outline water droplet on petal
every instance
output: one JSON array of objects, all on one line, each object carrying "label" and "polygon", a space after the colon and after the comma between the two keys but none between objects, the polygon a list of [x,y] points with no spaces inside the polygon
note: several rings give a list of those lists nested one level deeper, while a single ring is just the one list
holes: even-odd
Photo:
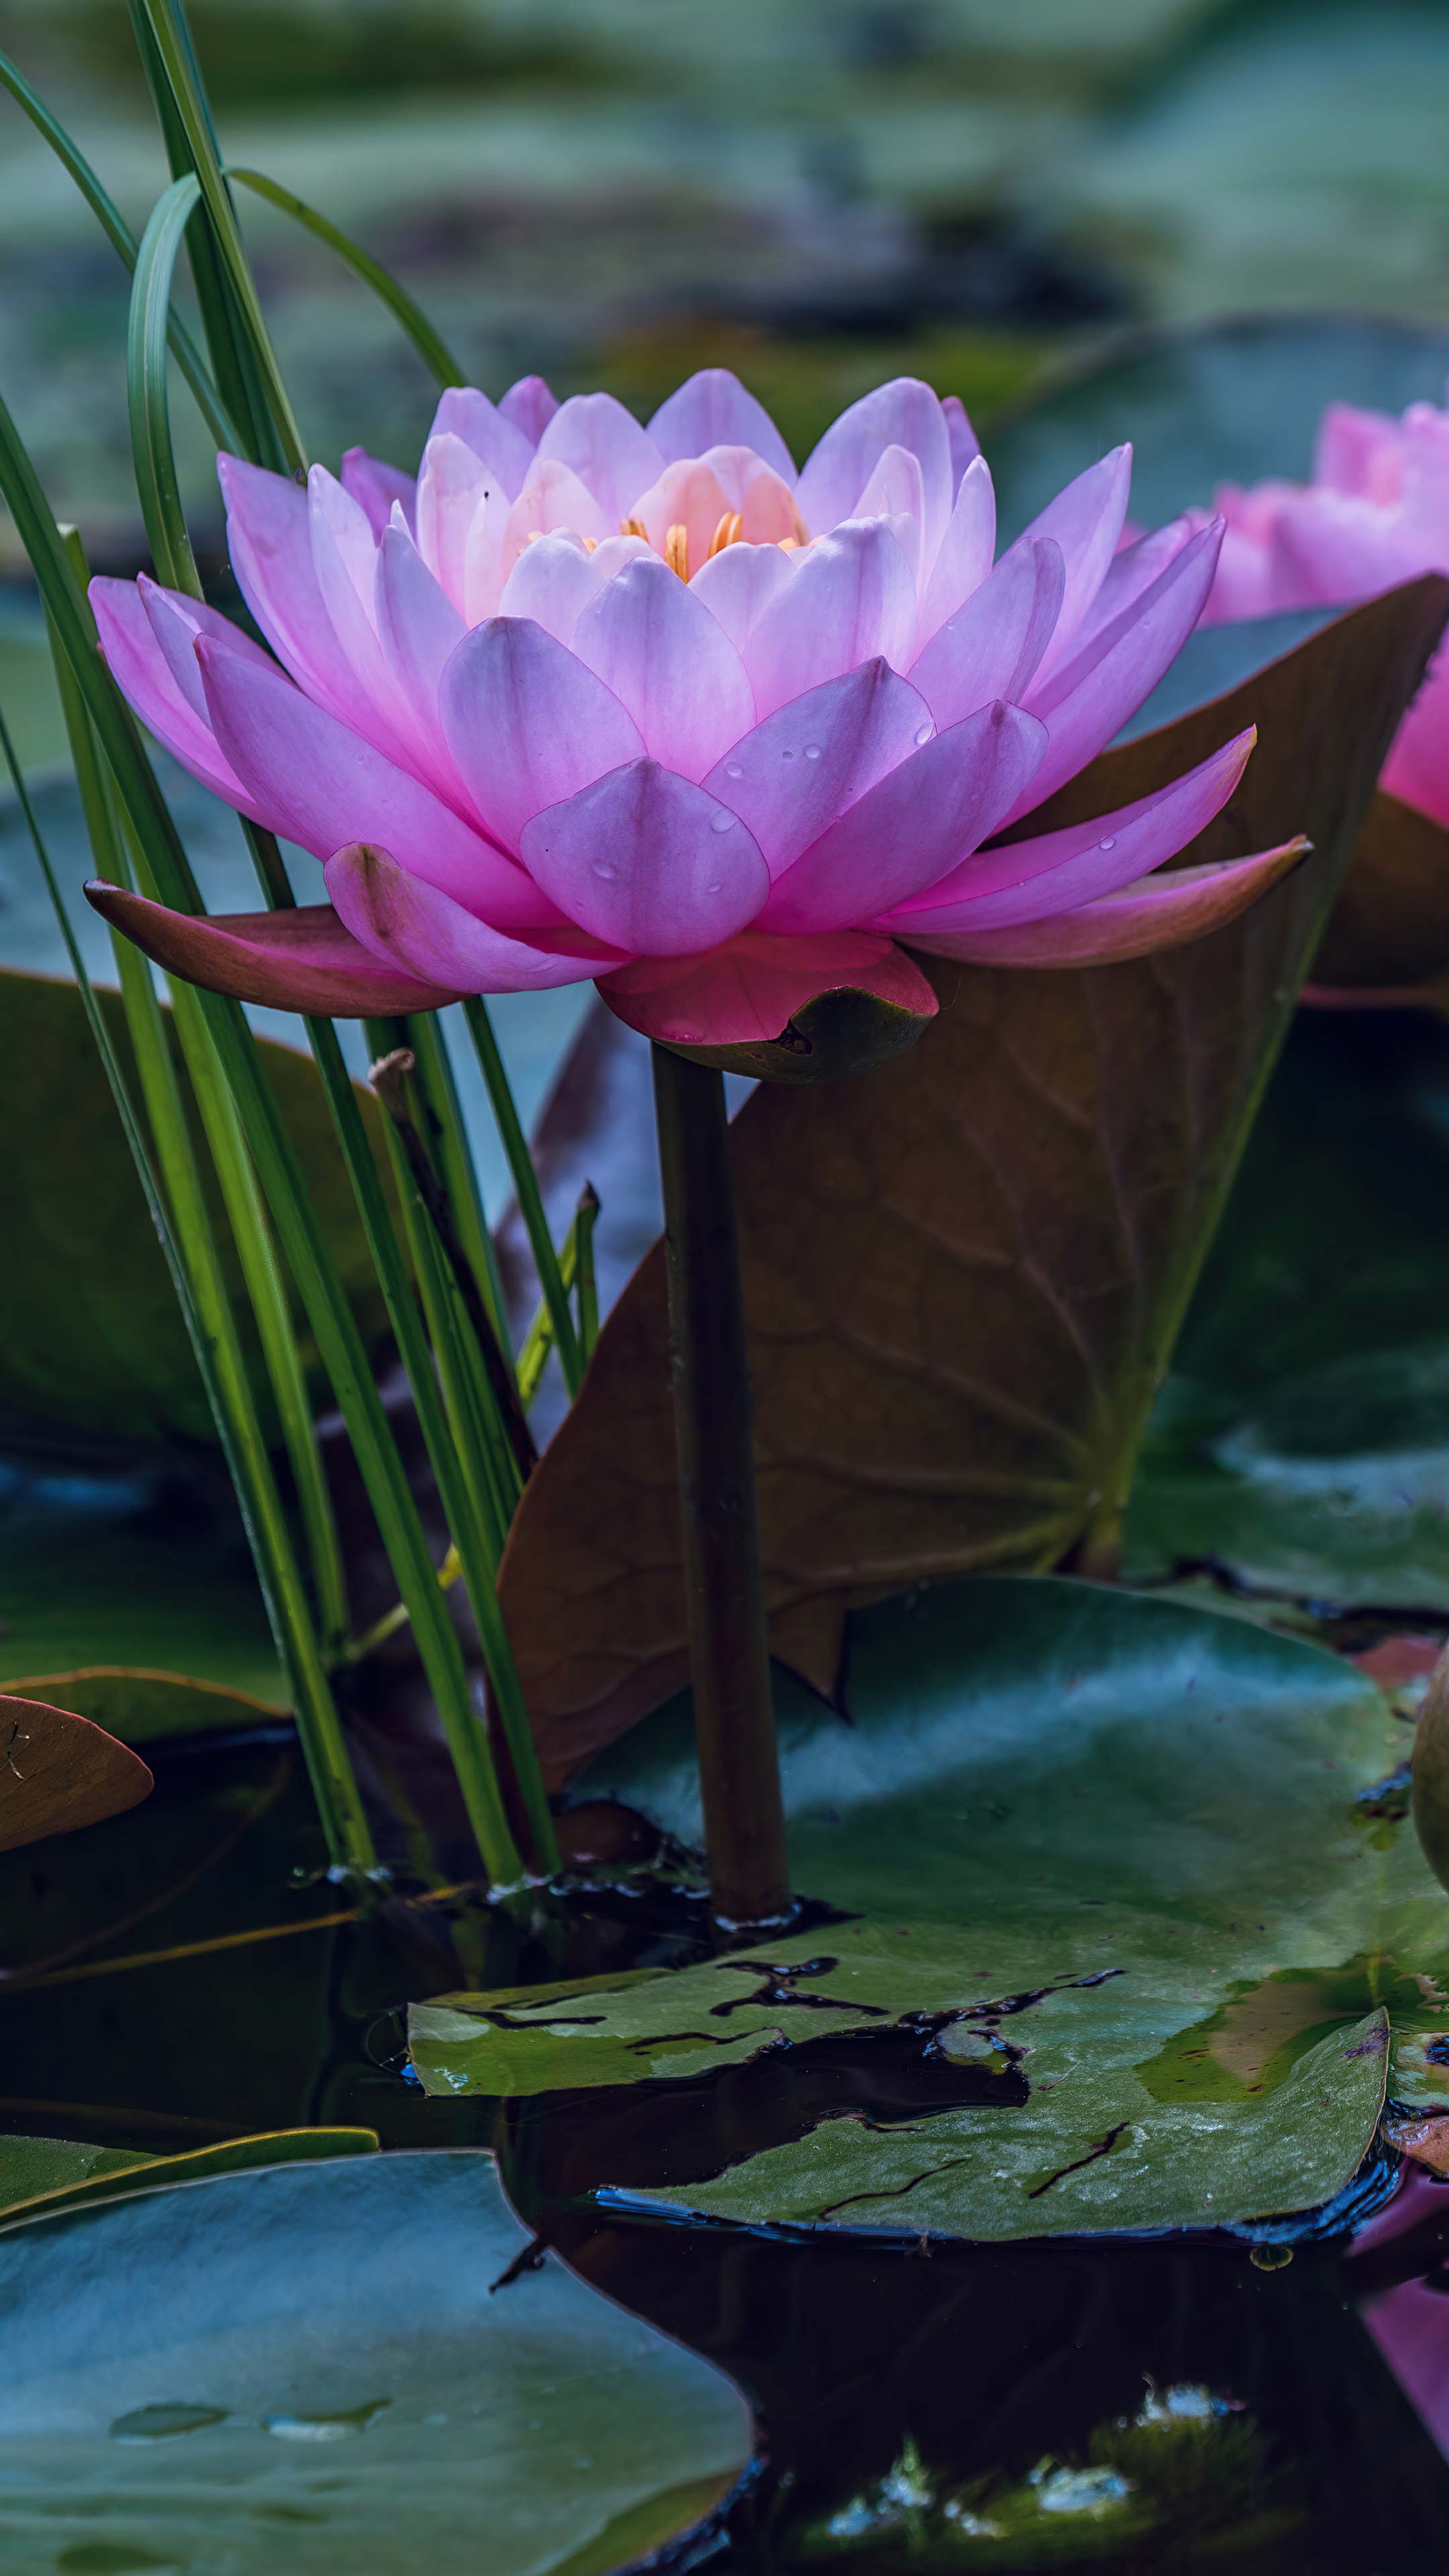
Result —
[{"label": "water droplet on petal", "polygon": [[610,865],[599,861],[590,862],[592,873],[598,878],[605,881],[610,881],[616,878],[617,870]]},{"label": "water droplet on petal", "polygon": [[1109,836],[1102,839],[1099,843],[1099,848],[1104,851],[1109,851],[1115,848],[1116,841],[1114,836]]},{"label": "water droplet on petal", "polygon": [[807,744],[804,749],[804,757],[810,761],[818,760],[822,755],[820,746],[815,744]]},{"label": "water droplet on petal", "polygon": [[731,762],[726,765],[726,773],[729,777],[737,779],[743,775],[741,764]]},{"label": "water droplet on petal", "polygon": [[711,829],[717,833],[725,833],[734,828],[736,817],[723,810],[718,810],[711,818]]},{"label": "water droplet on petal", "polygon": [[915,742],[918,747],[922,747],[932,738],[935,729],[933,723],[928,721],[917,730],[914,737]]}]

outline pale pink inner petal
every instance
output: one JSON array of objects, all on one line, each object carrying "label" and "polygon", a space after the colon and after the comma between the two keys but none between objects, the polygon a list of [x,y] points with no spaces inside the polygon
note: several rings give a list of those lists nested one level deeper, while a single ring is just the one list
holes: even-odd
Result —
[{"label": "pale pink inner petal", "polygon": [[607,525],[597,533],[616,533],[621,520],[630,514],[637,496],[656,482],[665,461],[658,447],[625,406],[606,393],[572,397],[552,416],[538,444],[536,464],[554,460],[569,468],[593,495]]},{"label": "pale pink inner petal", "polygon": [[323,866],[328,892],[344,925],[374,956],[431,982],[464,993],[547,989],[588,979],[613,957],[578,953],[581,943],[558,949],[510,940],[447,895],[396,863],[386,849],[361,842],[338,849]]},{"label": "pale pink inner petal", "polygon": [[703,781],[708,791],[741,816],[763,852],[772,877],[777,877],[874,784],[930,739],[934,726],[924,700],[879,657],[810,691],[769,716],[730,749]]},{"label": "pale pink inner petal", "polygon": [[617,770],[531,820],[522,837],[523,862],[558,908],[592,935],[621,950],[660,956],[695,954],[731,938],[757,914],[769,890],[768,870],[753,838],[741,820],[712,796],[654,761],[642,760]]},{"label": "pale pink inner petal", "polygon": [[916,588],[907,557],[887,522],[877,520],[845,524],[798,554],[792,575],[757,617],[742,651],[761,717],[818,684],[881,655],[898,670],[909,657],[916,617]]},{"label": "pale pink inner petal", "polygon": [[1050,540],[1019,540],[933,636],[910,666],[910,680],[926,699],[941,730],[998,697],[1015,703],[1027,691],[1059,614],[1064,578],[1061,550]]},{"label": "pale pink inner petal", "polygon": [[795,466],[784,441],[764,408],[729,371],[717,368],[699,371],[667,398],[648,424],[648,433],[666,462],[703,455],[717,445],[735,445],[750,448],[791,486],[795,480]]},{"label": "pale pink inner petal", "polygon": [[716,619],[686,585],[657,557],[642,557],[624,567],[581,613],[573,633],[572,649],[629,710],[649,752],[688,779],[698,781],[754,721],[754,701],[741,659]]},{"label": "pale pink inner petal", "polygon": [[791,580],[797,557],[770,543],[754,545],[741,542],[724,548],[691,576],[690,587],[694,596],[706,604],[737,649],[743,650],[747,637],[773,598]]},{"label": "pale pink inner petal", "polygon": [[940,402],[931,387],[913,378],[900,378],[860,398],[827,430],[801,473],[796,495],[806,527],[813,536],[829,533],[840,521],[858,516],[859,500],[884,449],[896,443],[916,454],[923,472],[924,562],[931,565],[951,511],[954,494],[950,435]]},{"label": "pale pink inner petal", "polygon": [[440,688],[440,715],[450,751],[487,826],[510,850],[517,851],[526,824],[540,809],[555,805],[604,772],[638,757],[646,746],[622,704],[585,665],[540,626],[521,618],[498,618],[468,633],[445,667]]},{"label": "pale pink inner petal", "polygon": [[559,407],[558,401],[543,378],[535,374],[517,380],[500,399],[498,407],[500,414],[521,432],[531,450],[535,448],[545,429]]},{"label": "pale pink inner petal", "polygon": [[961,480],[953,510],[920,601],[915,640],[917,654],[990,575],[993,565],[996,529],[995,497],[989,470],[983,458],[972,458]]},{"label": "pale pink inner petal", "polygon": [[361,505],[378,540],[389,523],[394,502],[402,507],[410,530],[416,532],[416,478],[372,456],[359,446],[345,452],[341,461],[341,481],[344,489]]},{"label": "pale pink inner petal", "polygon": [[925,507],[920,460],[909,450],[894,443],[883,450],[861,494],[853,516],[864,519],[879,516],[889,519],[911,566],[913,579],[919,588],[923,569],[922,554]]},{"label": "pale pink inner petal", "polygon": [[1186,846],[1226,803],[1236,787],[1257,736],[1251,728],[1162,791],[1087,822],[976,853],[948,877],[892,912],[890,924],[902,938],[922,932],[987,929],[1051,916],[1111,893],[1162,865]]},{"label": "pale pink inner petal", "polygon": [[465,571],[469,530],[479,509],[488,507],[500,530],[506,523],[508,501],[500,480],[463,440],[451,433],[429,439],[418,486],[417,538],[420,554],[460,614],[466,615]]},{"label": "pale pink inner petal", "polygon": [[503,586],[526,547],[539,537],[562,530],[594,543],[616,536],[618,527],[569,465],[555,458],[538,460],[525,488],[511,508],[501,535],[489,578],[497,581],[489,604],[480,573],[476,577],[476,605],[470,604],[469,623],[476,623],[481,616],[495,613]]},{"label": "pale pink inner petal", "polygon": [[1020,710],[999,704],[981,710],[932,740],[878,782],[775,882],[761,926],[800,934],[865,924],[942,877],[996,828],[1026,788],[1046,749],[1046,729]]},{"label": "pale pink inner petal", "polygon": [[1023,532],[1026,539],[1050,540],[1061,546],[1065,573],[1063,601],[1057,624],[1039,667],[1042,678],[1064,659],[1115,555],[1125,517],[1131,478],[1132,451],[1129,443],[1114,450],[1067,485]]},{"label": "pale pink inner petal", "polygon": [[592,558],[581,537],[561,527],[526,544],[503,584],[498,603],[499,615],[531,619],[562,644],[568,645],[577,617],[599,586]]},{"label": "pale pink inner petal", "polygon": [[474,388],[447,388],[440,399],[428,440],[452,434],[464,442],[500,482],[509,501],[516,497],[528,477],[535,441]]}]

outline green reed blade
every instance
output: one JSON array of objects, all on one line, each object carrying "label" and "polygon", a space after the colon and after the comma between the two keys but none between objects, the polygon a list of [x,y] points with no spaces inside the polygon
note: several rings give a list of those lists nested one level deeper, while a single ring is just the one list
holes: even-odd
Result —
[{"label": "green reed blade", "polygon": [[467,380],[456,359],[410,294],[386,269],[330,221],[285,188],[256,170],[229,164],[224,174],[275,205],[334,251],[379,296],[417,349],[435,380],[443,388],[463,386]]},{"label": "green reed blade", "polygon": [[157,202],[144,233],[137,260],[129,312],[127,382],[130,429],[137,488],[157,578],[167,587],[201,599],[202,594],[180,498],[169,417],[168,324],[175,264],[188,220],[200,197],[199,180],[190,173],[174,181]]},{"label": "green reed blade", "polygon": [[510,1169],[520,1211],[528,1236],[570,1398],[577,1394],[582,1375],[582,1361],[569,1303],[547,1222],[537,1178],[485,1001],[479,996],[464,1001],[463,1008]]}]

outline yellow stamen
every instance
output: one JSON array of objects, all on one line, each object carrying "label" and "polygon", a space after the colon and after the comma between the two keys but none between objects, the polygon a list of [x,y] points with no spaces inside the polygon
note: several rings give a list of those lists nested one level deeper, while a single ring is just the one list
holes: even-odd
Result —
[{"label": "yellow stamen", "polygon": [[637,517],[631,516],[620,520],[620,536],[636,536],[648,542],[648,532],[642,521]]},{"label": "yellow stamen", "polygon": [[791,508],[797,545],[806,546],[811,542],[809,532],[805,525],[797,504],[792,495]]},{"label": "yellow stamen", "polygon": [[664,550],[664,558],[670,569],[687,583],[689,577],[688,560],[688,529],[683,523],[673,523],[667,529]]},{"label": "yellow stamen", "polygon": [[710,559],[729,545],[740,541],[742,525],[742,512],[726,512],[719,520],[710,542],[708,553]]},{"label": "yellow stamen", "polygon": [[599,541],[589,537],[583,537],[582,542],[587,553],[592,554],[596,549]]},{"label": "yellow stamen", "polygon": [[788,552],[799,550],[801,542],[798,538],[792,537],[777,541],[780,551]]}]

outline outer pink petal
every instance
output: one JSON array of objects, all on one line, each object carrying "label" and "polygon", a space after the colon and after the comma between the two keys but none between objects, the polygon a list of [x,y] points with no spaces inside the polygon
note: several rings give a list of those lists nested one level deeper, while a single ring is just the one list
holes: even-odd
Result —
[{"label": "outer pink petal", "polygon": [[739,651],[743,652],[746,640],[766,608],[793,577],[796,558],[773,543],[757,545],[738,542],[705,562],[688,584],[694,596],[704,602]]},{"label": "outer pink petal", "polygon": [[1131,478],[1132,452],[1130,444],[1118,447],[1067,485],[1024,531],[1025,539],[1053,540],[1062,548],[1065,576],[1063,602],[1057,625],[1039,668],[1043,678],[1063,660],[1113,561],[1124,522]]},{"label": "outer pink petal", "polygon": [[878,657],[779,708],[733,746],[702,782],[709,793],[736,812],[750,829],[775,879],[815,842],[826,828],[889,772],[908,760],[934,730],[928,708],[914,689]]},{"label": "outer pink petal", "polygon": [[698,371],[665,400],[648,424],[648,434],[666,462],[699,456],[717,445],[749,447],[791,486],[795,482],[796,468],[784,441],[767,412],[730,371],[717,368]]},{"label": "outer pink petal", "polygon": [[[129,583],[97,576],[88,588],[105,660],[123,694],[148,730],[197,779],[257,823],[266,821],[217,743],[207,714],[199,714],[179,686],[137,587]],[[194,664],[193,632],[181,622],[181,611],[196,604],[165,592],[168,618],[179,627]]]},{"label": "outer pink petal", "polygon": [[398,866],[386,850],[360,842],[340,850],[325,864],[324,875],[338,913],[362,946],[389,965],[465,994],[546,989],[588,979],[613,959],[613,952],[578,953],[587,944],[574,941],[569,949],[538,947],[507,938],[445,894]]},{"label": "outer pink petal", "polygon": [[232,568],[256,622],[283,663],[310,697],[365,735],[370,730],[374,707],[334,630],[313,567],[307,494],[289,479],[223,454],[217,461],[226,506],[228,546]]},{"label": "outer pink petal", "polygon": [[936,737],[877,783],[776,881],[760,926],[805,935],[868,923],[940,878],[993,831],[1023,791],[1047,748],[1045,729],[1021,710],[996,703]]},{"label": "outer pink petal", "polygon": [[1043,689],[1029,689],[1024,703],[1047,722],[1052,742],[1030,793],[1033,805],[1043,800],[1095,756],[1150,693],[1194,627],[1213,581],[1221,525],[1216,521],[1189,541],[1155,583],[1109,628],[1053,674]]},{"label": "outer pink petal", "polygon": [[1386,511],[1371,502],[1319,489],[1293,495],[1277,514],[1270,543],[1270,580],[1275,597],[1296,595],[1305,604],[1333,605],[1365,598],[1429,568],[1441,568],[1449,557],[1449,528],[1444,531],[1438,546],[1427,546],[1403,513]]},{"label": "outer pink petal", "polygon": [[1381,501],[1397,495],[1374,487],[1381,478],[1381,462],[1389,465],[1397,483],[1398,452],[1403,441],[1399,422],[1388,415],[1338,402],[1327,405],[1320,419],[1313,452],[1312,482]]},{"label": "outer pink petal", "polygon": [[1071,968],[1122,962],[1194,940],[1227,925],[1252,906],[1300,862],[1312,845],[1301,836],[1276,849],[1222,865],[1195,867],[1148,878],[1067,912],[1010,928],[922,936],[902,929],[912,945],[930,953],[991,965],[1027,968]]},{"label": "outer pink petal", "polygon": [[[640,756],[646,746],[631,717],[616,697],[579,659],[531,620],[499,617],[470,632],[452,655],[441,681],[439,704],[444,733],[457,766],[490,830],[511,850],[518,850],[526,825],[542,809],[555,806],[604,773]],[[465,886],[450,889],[467,898]]]},{"label": "outer pink petal", "polygon": [[598,990],[616,1016],[648,1037],[685,1044],[724,1045],[776,1038],[794,1013],[823,992],[846,987],[865,990],[920,1017],[933,1017],[938,1006],[931,986],[902,950],[870,933],[847,932],[813,938],[782,938],[750,929],[711,955],[688,961],[645,960],[599,978]]},{"label": "outer pink petal", "polygon": [[[198,636],[206,635],[256,663],[261,668],[273,673],[277,666],[271,657],[227,617],[187,595],[166,590],[144,574],[139,575],[135,587],[154,635],[161,648],[175,684],[194,712],[210,728],[195,646]],[[127,587],[97,584],[96,588]]]},{"label": "outer pink petal", "polygon": [[632,762],[533,819],[522,836],[523,862],[562,913],[614,949],[663,957],[695,954],[726,941],[755,918],[769,891],[769,873],[751,834],[736,816],[705,791],[650,760]]},{"label": "outer pink petal", "polygon": [[915,641],[917,656],[941,627],[987,579],[992,571],[996,529],[994,490],[985,460],[977,456],[968,464],[959,487],[953,511],[921,598]]},{"label": "outer pink petal", "polygon": [[527,479],[536,442],[479,391],[471,388],[449,388],[442,394],[429,434],[429,439],[451,435],[461,439],[500,482],[509,501],[516,497]]},{"label": "outer pink petal", "polygon": [[595,498],[613,534],[621,519],[629,516],[637,496],[656,481],[665,461],[660,449],[625,406],[606,393],[571,397],[551,418],[538,445],[537,463],[556,460],[571,468]]},{"label": "outer pink petal", "polygon": [[450,801],[467,809],[472,803],[447,749],[437,707],[442,668],[466,631],[462,619],[425,564],[404,528],[395,524],[385,531],[379,551],[375,593],[379,644],[415,755],[420,776]]},{"label": "outer pink petal", "polygon": [[1389,792],[1449,828],[1449,654],[1441,651],[1430,664],[1429,672],[1402,723],[1381,775],[1381,784]]},{"label": "outer pink petal", "polygon": [[980,851],[911,903],[894,910],[884,922],[900,936],[916,937],[916,929],[946,932],[1002,927],[1053,915],[1109,894],[1167,862],[1200,832],[1233,794],[1257,736],[1251,727],[1166,789],[1116,811],[1056,832]]},{"label": "outer pink petal", "polygon": [[1209,523],[1205,514],[1188,512],[1152,531],[1144,531],[1121,542],[1095,597],[1082,616],[1073,644],[1074,658],[1082,654],[1146,593],[1176,559],[1194,534]]},{"label": "outer pink petal", "polygon": [[961,483],[971,463],[980,453],[978,441],[961,399],[953,394],[942,399],[942,411],[947,427],[951,455],[953,499],[958,495]]},{"label": "outer pink petal", "polygon": [[997,697],[1013,702],[1025,696],[1059,615],[1064,576],[1061,551],[1052,541],[1018,541],[911,662],[909,677],[929,705],[941,730]]},{"label": "outer pink petal", "polygon": [[796,498],[810,534],[826,535],[842,521],[857,516],[860,497],[883,450],[895,442],[917,455],[923,475],[925,559],[930,565],[950,514],[954,495],[950,432],[939,399],[930,387],[916,379],[900,378],[869,393],[843,413],[821,439],[801,473]]},{"label": "outer pink petal", "polygon": [[427,982],[380,963],[374,953],[354,938],[330,904],[235,916],[186,916],[102,880],[84,888],[91,905],[154,961],[189,983],[253,1004],[332,1017],[377,1016],[434,1009],[460,998],[467,987]]},{"label": "outer pink petal", "polygon": [[531,449],[535,448],[545,429],[559,407],[558,401],[544,379],[536,374],[516,380],[499,400],[499,413],[522,433]]},{"label": "outer pink petal", "polygon": [[761,717],[815,686],[880,655],[899,670],[909,657],[916,616],[916,589],[908,560],[891,528],[881,520],[845,523],[798,555],[793,573],[755,620],[742,652]]},{"label": "outer pink petal", "polygon": [[285,681],[204,638],[197,647],[212,723],[223,750],[266,824],[324,860],[345,842],[383,838],[424,880],[465,898],[509,928],[537,924],[540,914],[538,894],[522,871],[423,786]]},{"label": "outer pink petal", "polygon": [[341,463],[341,481],[344,489],[363,507],[375,536],[380,540],[389,523],[394,502],[401,507],[410,529],[416,531],[416,478],[372,456],[360,446],[344,452]]},{"label": "outer pink petal", "polygon": [[390,669],[374,624],[378,549],[365,513],[321,467],[314,465],[309,476],[309,537],[317,586],[335,634],[364,697],[367,713],[361,728],[378,747],[409,768],[420,767],[426,754]]},{"label": "outer pink petal", "polygon": [[648,556],[634,560],[604,586],[580,616],[573,632],[572,651],[613,691],[632,716],[648,752],[687,779],[698,781],[753,722],[756,707],[741,658],[709,610],[658,557]]}]

